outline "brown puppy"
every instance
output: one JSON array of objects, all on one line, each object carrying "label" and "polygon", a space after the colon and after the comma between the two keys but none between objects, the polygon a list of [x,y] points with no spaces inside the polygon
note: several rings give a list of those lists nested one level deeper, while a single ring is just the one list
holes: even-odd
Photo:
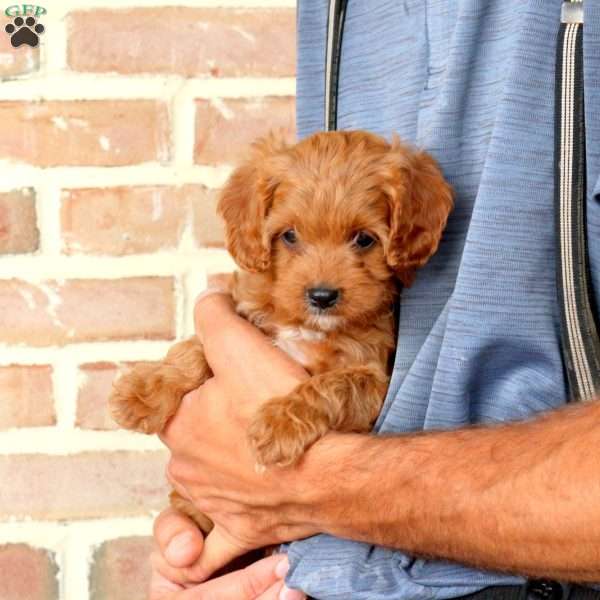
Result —
[{"label": "brown puppy", "polygon": [[[392,307],[396,291],[396,277],[406,286],[412,284],[416,269],[424,265],[437,248],[452,204],[452,193],[435,161],[428,154],[410,149],[396,139],[391,143],[364,131],[316,133],[295,145],[287,145],[271,135],[254,143],[250,159],[234,171],[221,194],[219,210],[226,223],[227,247],[241,269],[231,280],[231,292],[238,312],[274,339],[274,343],[300,362],[312,376],[287,396],[272,399],[260,407],[248,431],[248,440],[259,465],[289,465],[297,461],[308,447],[330,430],[368,432],[379,412],[388,384],[390,355],[395,345]],[[113,417],[123,427],[149,433],[159,432],[177,409],[182,397],[211,376],[200,342],[193,338],[174,345],[161,365],[137,367],[117,380],[110,402]],[[212,523],[181,498],[172,494],[174,505],[192,516],[206,532]]]}]

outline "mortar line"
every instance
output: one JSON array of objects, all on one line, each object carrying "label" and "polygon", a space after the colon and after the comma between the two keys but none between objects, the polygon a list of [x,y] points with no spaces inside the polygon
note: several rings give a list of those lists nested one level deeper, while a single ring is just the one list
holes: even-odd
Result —
[{"label": "mortar line", "polygon": [[[156,436],[147,436],[123,430],[100,431],[76,429],[62,429],[52,426],[50,427],[24,428],[16,428],[0,432],[0,455],[6,456],[19,455],[36,455],[69,456],[83,453],[130,452],[155,452],[164,451],[164,447]],[[28,435],[32,439],[24,439]]]},{"label": "mortar line", "polygon": [[199,77],[187,79],[181,76],[157,74],[122,75],[111,73],[79,73],[68,71],[51,72],[45,78],[42,74],[34,75],[27,79],[14,79],[3,81],[0,87],[0,101],[18,100],[27,101],[46,100],[50,101],[145,100],[167,100],[175,95],[180,88],[185,87],[187,95],[201,99],[238,98],[245,99],[262,98],[272,96],[295,96],[295,77],[267,78],[256,77],[218,78]]},{"label": "mortar line", "polygon": [[63,431],[75,428],[77,405],[77,400],[79,387],[77,383],[78,368],[75,361],[61,360],[53,360],[52,365],[53,398],[56,415],[56,423],[55,428]]},{"label": "mortar line", "polygon": [[171,186],[178,187],[188,184],[199,184],[211,188],[221,187],[231,171],[231,166],[224,164],[217,166],[196,165],[184,167],[168,166],[151,163],[121,167],[89,167],[67,166],[44,168],[0,159],[0,191],[9,191],[17,187],[38,187],[49,182],[60,182],[60,189],[113,187],[118,186]]},{"label": "mortar line", "polygon": [[[38,225],[40,233],[40,247],[39,251],[41,255],[55,257],[60,255],[62,242],[61,237],[60,208],[60,189],[51,180],[47,179],[38,183],[35,187]],[[7,258],[7,260],[14,260],[14,258]]]},{"label": "mortar line", "polygon": [[153,521],[156,511],[150,511],[148,515],[143,515],[131,517],[115,517],[111,516],[69,521],[33,520],[16,520],[8,522],[0,522],[0,539],[5,543],[24,543],[36,548],[55,551],[61,547],[69,530],[78,535],[87,543],[96,545],[106,541],[125,537],[150,535]]}]

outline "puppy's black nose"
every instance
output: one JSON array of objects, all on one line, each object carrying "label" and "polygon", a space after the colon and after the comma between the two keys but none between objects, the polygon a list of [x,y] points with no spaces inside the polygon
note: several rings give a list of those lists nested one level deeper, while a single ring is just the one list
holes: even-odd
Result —
[{"label": "puppy's black nose", "polygon": [[339,298],[339,290],[325,287],[320,287],[316,288],[311,288],[307,290],[308,299],[311,306],[316,308],[323,309],[329,308],[335,305]]}]

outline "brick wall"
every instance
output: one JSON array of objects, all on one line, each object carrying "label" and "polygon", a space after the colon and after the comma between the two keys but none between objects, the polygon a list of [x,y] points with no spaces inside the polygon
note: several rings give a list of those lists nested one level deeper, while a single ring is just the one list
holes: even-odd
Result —
[{"label": "brick wall", "polygon": [[216,193],[247,143],[273,126],[294,130],[295,9],[293,0],[202,0],[177,2],[150,0],[47,0],[41,47],[13,49],[3,29],[9,18],[0,18],[0,529],[0,600],[141,600],[145,598],[152,517],[165,504],[164,453],[156,440],[117,430],[106,413],[106,397],[120,364],[159,359],[174,340],[192,333],[191,312],[195,295],[204,287],[207,273],[231,269],[233,264],[222,248],[222,228],[214,213]]}]

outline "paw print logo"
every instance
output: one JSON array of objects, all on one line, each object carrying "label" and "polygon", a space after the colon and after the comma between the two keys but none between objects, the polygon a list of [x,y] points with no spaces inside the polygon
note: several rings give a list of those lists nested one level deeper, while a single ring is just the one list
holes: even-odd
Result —
[{"label": "paw print logo", "polygon": [[24,44],[35,47],[39,44],[39,35],[43,34],[45,30],[44,26],[36,22],[35,18],[31,16],[24,19],[18,15],[13,21],[5,26],[5,30],[10,36],[12,46],[16,48]]}]

